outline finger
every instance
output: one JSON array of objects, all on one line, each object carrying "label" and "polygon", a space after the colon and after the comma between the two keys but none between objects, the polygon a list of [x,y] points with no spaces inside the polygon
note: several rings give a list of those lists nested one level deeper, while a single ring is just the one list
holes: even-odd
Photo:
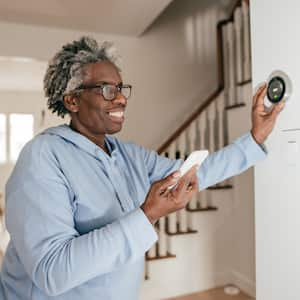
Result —
[{"label": "finger", "polygon": [[183,200],[183,206],[186,206],[188,202],[190,202],[197,193],[199,189],[198,188],[197,179],[195,180],[191,183],[190,184],[187,189],[185,193],[185,196]]},{"label": "finger", "polygon": [[198,164],[197,166],[196,164],[186,175],[184,178],[187,185],[186,188],[188,190],[192,188],[194,184],[198,182],[198,180],[197,173],[196,173],[199,168]]},{"label": "finger", "polygon": [[261,117],[264,117],[269,115],[270,113],[264,110],[262,111],[260,111],[259,114]]},{"label": "finger", "polygon": [[186,191],[187,192],[189,192],[196,189],[195,187],[195,183],[190,182],[187,186]]},{"label": "finger", "polygon": [[193,176],[187,187],[187,191],[191,191],[200,189],[197,187],[199,186],[198,182],[198,178],[195,174],[195,176]]},{"label": "finger", "polygon": [[263,83],[257,90],[255,93],[255,95],[253,97],[253,106],[255,105],[259,96],[266,87],[266,83]]},{"label": "finger", "polygon": [[267,86],[265,85],[260,92],[257,97],[256,101],[255,106],[258,107],[264,108],[264,99],[266,95],[267,91]]},{"label": "finger", "polygon": [[198,185],[198,177],[196,173],[195,176],[192,178],[191,183],[193,185],[199,186]]},{"label": "finger", "polygon": [[159,195],[162,196],[166,196],[168,194],[169,190],[168,188],[164,189],[160,189],[159,191]]},{"label": "finger", "polygon": [[283,101],[281,102],[273,107],[273,108],[270,113],[271,117],[271,118],[276,119],[278,114],[281,112],[285,105],[285,102]]},{"label": "finger", "polygon": [[172,190],[173,195],[175,204],[176,203],[179,203],[183,201],[184,201],[185,196],[188,184],[185,180],[181,180],[177,185],[175,190]]},{"label": "finger", "polygon": [[190,183],[192,186],[192,188],[197,180],[197,177],[196,172],[198,168],[198,165],[194,165],[184,176],[183,175],[180,179],[177,185],[176,190],[174,195],[177,200],[176,202],[180,202],[182,198],[186,193],[186,192],[189,188]]},{"label": "finger", "polygon": [[186,191],[186,197],[189,202],[194,194],[195,195],[198,191],[198,187],[197,189],[196,185],[191,185]]},{"label": "finger", "polygon": [[186,192],[188,192],[192,190],[193,188],[193,187],[192,183],[189,183],[187,187]]},{"label": "finger", "polygon": [[180,173],[181,172],[177,171],[175,172],[174,172],[163,179],[157,182],[158,186],[158,192],[161,194],[165,192],[170,186],[175,185],[180,177]]}]

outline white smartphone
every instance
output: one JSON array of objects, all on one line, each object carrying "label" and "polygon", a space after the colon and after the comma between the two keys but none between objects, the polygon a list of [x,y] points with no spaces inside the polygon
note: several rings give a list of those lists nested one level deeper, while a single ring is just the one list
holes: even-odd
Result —
[{"label": "white smartphone", "polygon": [[[179,170],[180,174],[180,175],[179,179],[181,177],[190,170],[193,166],[198,165],[199,168],[203,162],[206,158],[208,156],[209,152],[208,150],[196,150],[198,151],[193,151],[187,158],[181,166]],[[169,189],[171,189],[175,187],[176,185],[177,184],[170,186]]]}]

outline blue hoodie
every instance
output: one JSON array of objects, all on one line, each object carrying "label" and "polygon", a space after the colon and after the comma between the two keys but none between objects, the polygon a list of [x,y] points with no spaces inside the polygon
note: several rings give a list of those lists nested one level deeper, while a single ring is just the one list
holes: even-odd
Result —
[{"label": "blue hoodie", "polygon": [[[37,136],[24,147],[6,187],[6,224],[11,237],[4,259],[1,274],[0,299],[15,300],[101,300],[137,300],[141,281],[143,277],[144,257],[145,253],[157,240],[156,232],[140,208],[152,183],[163,178],[179,168],[183,161],[166,159],[133,143],[124,143],[115,138],[106,136],[105,142],[110,152],[110,156],[87,138],[71,129],[66,124],[46,130]],[[243,171],[267,155],[255,142],[249,132],[232,144],[209,156],[198,171],[200,190]]]}]

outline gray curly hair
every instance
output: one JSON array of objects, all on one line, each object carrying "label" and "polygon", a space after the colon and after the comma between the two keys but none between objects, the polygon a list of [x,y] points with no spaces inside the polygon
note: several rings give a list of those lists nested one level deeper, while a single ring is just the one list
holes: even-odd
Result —
[{"label": "gray curly hair", "polygon": [[[108,42],[104,42],[100,47],[95,39],[87,36],[83,36],[78,40],[76,40],[63,46],[61,50],[57,52],[53,59],[49,63],[44,79],[44,90],[47,101],[48,108],[54,113],[63,118],[68,112],[64,105],[63,100],[63,96],[73,91],[83,83],[84,75],[84,66],[91,63],[95,63],[101,61],[109,61],[117,66],[118,57],[115,53],[112,43]],[[121,70],[117,67],[119,71]]]}]

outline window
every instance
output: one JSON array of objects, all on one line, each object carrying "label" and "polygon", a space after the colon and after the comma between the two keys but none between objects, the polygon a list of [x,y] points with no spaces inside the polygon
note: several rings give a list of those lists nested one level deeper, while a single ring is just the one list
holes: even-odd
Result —
[{"label": "window", "polygon": [[6,136],[6,115],[4,114],[0,114],[0,163],[2,163],[6,162],[7,158],[7,153]]},{"label": "window", "polygon": [[31,114],[8,114],[10,115],[0,113],[0,164],[8,163],[8,158],[10,162],[15,162],[17,159],[21,150],[28,141],[31,140],[34,134],[34,116]]},{"label": "window", "polygon": [[9,116],[10,130],[10,154],[9,156],[11,161],[16,161],[18,157],[20,152],[25,144],[33,137],[33,126],[34,122],[33,115],[29,114],[12,114]]}]

